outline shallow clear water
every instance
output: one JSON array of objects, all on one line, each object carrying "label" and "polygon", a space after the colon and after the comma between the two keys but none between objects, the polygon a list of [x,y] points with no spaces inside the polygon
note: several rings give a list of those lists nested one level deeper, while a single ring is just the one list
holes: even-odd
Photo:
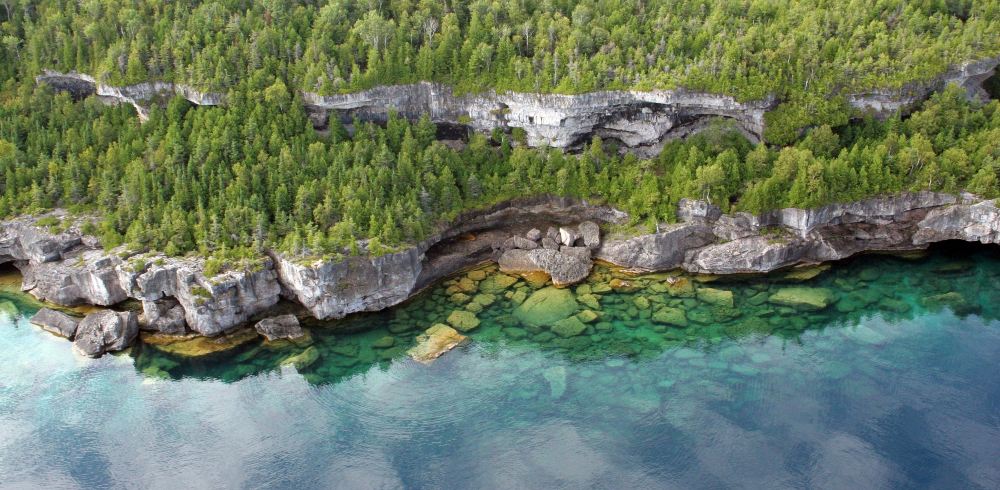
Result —
[{"label": "shallow clear water", "polygon": [[[596,295],[598,309],[574,293],[575,312],[590,308],[599,314],[579,335],[563,338],[546,327],[531,327],[515,316],[516,301],[540,288],[522,280],[502,289],[492,271],[486,281],[447,282],[390,312],[310,327],[313,343],[265,345],[255,339],[228,351],[193,360],[144,344],[125,354],[90,361],[72,354],[69,343],[29,325],[26,320],[37,306],[18,294],[0,292],[0,487],[241,487],[584,488],[803,488],[1000,488],[1000,295],[1000,254],[993,248],[951,248],[922,259],[868,257],[839,264],[808,281],[786,279],[780,274],[739,281],[699,282],[699,278],[629,277],[605,268],[597,271],[586,288],[619,287]],[[468,305],[452,294],[463,287],[496,300],[475,315],[482,323],[467,333],[471,340],[426,366],[406,356],[418,333]],[[773,296],[788,287],[805,287],[829,306],[817,311],[774,304]],[[683,311],[689,325],[682,329],[649,318],[666,307]],[[299,354],[299,368],[281,362]],[[725,294],[702,289],[732,291],[732,308]]]}]

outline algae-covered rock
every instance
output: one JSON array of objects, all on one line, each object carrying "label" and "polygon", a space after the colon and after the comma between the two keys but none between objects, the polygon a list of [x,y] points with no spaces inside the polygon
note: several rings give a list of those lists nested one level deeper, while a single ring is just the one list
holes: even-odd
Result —
[{"label": "algae-covered rock", "polygon": [[382,349],[392,348],[395,344],[395,338],[390,335],[386,335],[376,340],[372,343],[372,347]]},{"label": "algae-covered rock", "polygon": [[477,288],[476,282],[472,280],[467,277],[462,277],[456,284],[457,288],[460,292],[467,293],[472,293],[476,292]]},{"label": "algae-covered rock", "polygon": [[961,316],[972,314],[977,314],[982,310],[979,306],[971,303],[964,297],[955,291],[941,294],[928,296],[921,298],[921,303],[927,308],[934,310],[943,308],[947,308],[953,311],[956,315]]},{"label": "algae-covered rock", "polygon": [[598,283],[591,286],[591,293],[601,294],[606,293],[612,291],[612,287],[610,284],[601,282],[603,283]]},{"label": "algae-covered rock", "polygon": [[642,296],[638,296],[633,299],[633,303],[638,309],[645,310],[650,308],[650,302],[647,297]]},{"label": "algae-covered rock", "polygon": [[552,332],[564,338],[576,336],[581,334],[587,329],[586,325],[575,316],[574,316],[557,321],[550,327]]},{"label": "algae-covered rock", "polygon": [[563,396],[566,390],[567,378],[567,372],[565,366],[555,366],[546,369],[543,373],[543,377],[547,380],[550,386],[550,394],[552,398],[557,399]]},{"label": "algae-covered rock", "polygon": [[689,298],[695,296],[695,290],[693,282],[688,277],[670,277],[663,284],[665,285],[667,293],[675,297]]},{"label": "algae-covered rock", "polygon": [[714,305],[719,306],[734,307],[734,301],[732,291],[709,288],[702,287],[702,288],[697,289],[697,297],[700,301]]},{"label": "algae-covered rock", "polygon": [[494,294],[501,293],[508,288],[517,282],[517,278],[501,273],[496,273],[489,276],[479,283],[479,290],[484,293],[490,293]]},{"label": "algae-covered rock", "polygon": [[475,271],[470,271],[467,275],[468,278],[474,281],[480,281],[486,278],[486,272],[483,270],[473,270]]},{"label": "algae-covered rock", "polygon": [[767,302],[769,298],[768,293],[762,291],[755,294],[749,298],[748,297],[747,303],[753,306],[759,306]]},{"label": "algae-covered rock", "polygon": [[535,292],[514,310],[515,317],[524,324],[537,327],[553,324],[558,321],[574,314],[580,306],[570,291],[553,287],[546,287]]},{"label": "algae-covered rock", "polygon": [[681,327],[688,327],[688,320],[685,311],[679,308],[668,307],[664,307],[653,314],[652,319],[656,323]]},{"label": "algae-covered rock", "polygon": [[576,316],[581,322],[586,323],[590,323],[595,321],[600,317],[597,313],[591,310],[584,310],[579,313]]},{"label": "algae-covered rock", "polygon": [[789,287],[787,288],[782,288],[770,296],[769,301],[773,304],[792,307],[807,310],[820,310],[825,308],[837,298],[831,290],[824,288],[800,287]]},{"label": "algae-covered rock", "polygon": [[0,316],[6,316],[10,318],[16,318],[19,316],[19,312],[16,306],[13,302],[6,300],[0,300]]},{"label": "algae-covered rock", "polygon": [[472,302],[464,306],[466,311],[476,314],[480,313],[484,308],[481,304],[473,302]]},{"label": "algae-covered rock", "polygon": [[457,304],[463,304],[467,303],[472,299],[468,294],[458,292],[450,295],[449,298],[450,301]]},{"label": "algae-covered rock", "polygon": [[513,292],[510,297],[510,300],[514,303],[519,305],[523,303],[527,298],[527,294],[525,291],[519,290]]},{"label": "algae-covered rock", "polygon": [[150,345],[158,350],[182,357],[197,357],[229,350],[260,337],[255,330],[248,328],[242,328],[230,333],[214,337],[208,337],[197,335],[185,335],[181,336],[142,332],[141,337],[143,343]]},{"label": "algae-covered rock", "polygon": [[910,305],[903,301],[893,298],[884,298],[879,301],[877,305],[879,309],[899,313],[905,313],[911,309]]},{"label": "algae-covered rock", "polygon": [[589,308],[595,310],[600,310],[601,308],[598,297],[593,294],[585,294],[577,296],[577,300]]},{"label": "algae-covered rock", "polygon": [[310,346],[302,352],[296,355],[291,356],[281,361],[281,365],[288,365],[293,366],[298,370],[306,369],[317,361],[321,355],[315,346]]},{"label": "algae-covered rock", "polygon": [[831,268],[830,264],[819,264],[817,265],[798,267],[789,272],[784,275],[784,278],[788,280],[801,281],[808,281],[818,276]]},{"label": "algae-covered rock", "polygon": [[496,295],[489,293],[482,293],[475,295],[472,299],[473,302],[485,307],[492,305],[496,300]]},{"label": "algae-covered rock", "polygon": [[464,342],[467,338],[452,327],[442,324],[436,324],[417,336],[417,344],[407,352],[409,356],[418,362],[427,364]]},{"label": "algae-covered rock", "polygon": [[591,285],[587,284],[580,284],[582,285],[577,286],[575,290],[576,294],[579,296],[590,294],[592,293]]},{"label": "algae-covered rock", "polygon": [[455,310],[448,317],[447,322],[452,326],[462,332],[466,332],[474,329],[480,325],[480,321],[475,314],[469,311]]}]

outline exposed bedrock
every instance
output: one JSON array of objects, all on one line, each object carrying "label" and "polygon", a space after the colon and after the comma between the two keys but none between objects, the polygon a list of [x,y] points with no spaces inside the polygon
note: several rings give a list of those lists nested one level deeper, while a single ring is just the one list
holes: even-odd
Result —
[{"label": "exposed bedrock", "polygon": [[305,93],[303,97],[314,122],[320,126],[332,112],[343,122],[349,122],[355,118],[366,121],[385,121],[390,111],[395,111],[404,118],[415,119],[427,113],[435,123],[465,124],[479,131],[525,129],[529,146],[547,145],[558,148],[574,148],[589,140],[594,135],[617,140],[629,148],[655,145],[674,131],[705,117],[720,116],[734,119],[746,133],[758,138],[763,134],[764,113],[776,104],[772,98],[760,101],[740,102],[729,96],[676,90],[654,91],[605,91],[574,95],[517,93],[488,91],[480,94],[455,95],[449,86],[424,81],[416,84],[378,87],[357,93],[328,96]]},{"label": "exposed bedrock", "polygon": [[[544,271],[562,285],[586,276],[591,256],[641,272],[682,268],[691,272],[724,274],[765,272],[795,265],[841,259],[866,251],[923,249],[932,242],[952,240],[1000,244],[1000,212],[995,203],[967,194],[959,196],[921,191],[808,210],[784,209],[758,215],[745,213],[721,214],[717,208],[700,201],[682,200],[679,214],[683,223],[662,226],[657,233],[635,237],[603,239],[588,221],[614,223],[628,218],[623,212],[574,200],[545,197],[512,201],[484,210],[466,213],[419,245],[380,257],[352,256],[323,260],[288,257],[273,253],[251,265],[206,277],[203,259],[130,254],[121,249],[106,252],[79,228],[86,218],[69,218],[56,211],[45,216],[65,218],[59,230],[37,224],[40,217],[23,217],[2,222],[0,230],[0,264],[12,262],[24,275],[23,289],[38,298],[67,306],[83,304],[110,306],[132,297],[143,304],[137,321],[140,329],[179,334],[189,330],[202,335],[217,335],[251,321],[275,305],[282,295],[303,304],[317,319],[339,318],[355,312],[380,310],[402,302],[436,280],[484,260],[496,260],[509,270]],[[572,245],[558,245],[564,234]],[[92,338],[100,337],[105,330],[95,329]]]},{"label": "exposed bedrock", "polygon": [[757,215],[742,213],[723,215],[703,202],[683,200],[681,215],[686,222],[665,226],[659,233],[620,240],[607,240],[596,257],[636,270],[658,270],[682,268],[691,272],[720,274],[765,272],[800,264],[839,260],[865,251],[900,251],[926,248],[929,243],[948,240],[961,240],[985,243],[1000,243],[1000,214],[994,201],[984,201],[967,194],[960,196],[928,192],[920,192],[865,200],[847,204],[836,204],[809,210],[790,208]]},{"label": "exposed bedrock", "polygon": [[626,218],[625,214],[612,209],[574,200],[544,197],[511,201],[486,210],[465,213],[454,220],[453,224],[417,246],[379,257],[358,256],[332,260],[305,260],[273,253],[281,283],[289,294],[319,319],[340,318],[353,312],[376,311],[400,303],[424,287],[453,272],[487,259],[496,259],[503,243],[511,237],[509,231],[519,232],[539,222],[568,224],[588,220],[617,222]]},{"label": "exposed bedrock", "polygon": [[[325,127],[330,116],[347,123],[354,120],[384,122],[392,111],[413,121],[427,113],[434,122],[447,127],[467,126],[482,132],[523,128],[529,145],[576,149],[595,136],[616,140],[640,154],[657,154],[664,141],[685,136],[703,129],[709,117],[724,117],[734,120],[738,129],[751,140],[760,140],[764,131],[764,114],[781,102],[772,97],[761,100],[741,102],[730,96],[682,90],[626,91],[603,91],[572,95],[485,91],[481,93],[456,95],[448,85],[423,82],[414,84],[382,86],[354,93],[325,96],[307,92],[301,94],[309,116],[317,128]],[[981,84],[993,74],[1000,57],[962,63],[930,81],[909,83],[897,89],[878,89],[847,95],[851,107],[885,117],[897,111],[909,111],[919,102],[949,83],[957,83],[966,89],[970,97],[987,99]],[[127,86],[114,86],[101,83],[89,75],[75,72],[63,73],[46,70],[35,79],[79,97],[98,95],[109,102],[133,104],[142,119],[148,115],[148,108],[157,98],[179,95],[197,105],[219,105],[225,102],[225,94],[199,91],[187,85],[167,82],[150,82]]]},{"label": "exposed bedrock", "polygon": [[985,101],[990,98],[983,87],[983,83],[993,75],[1000,61],[1000,56],[980,60],[966,62],[927,82],[907,84],[898,89],[875,90],[849,95],[847,98],[850,105],[856,109],[870,111],[879,117],[886,117],[898,111],[906,112],[913,109],[915,105],[925,99],[932,93],[940,90],[950,83],[954,83],[964,88],[969,98]]}]

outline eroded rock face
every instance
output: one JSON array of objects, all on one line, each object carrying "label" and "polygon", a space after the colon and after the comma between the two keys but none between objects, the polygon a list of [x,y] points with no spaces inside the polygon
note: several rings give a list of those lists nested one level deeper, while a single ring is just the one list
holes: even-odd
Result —
[{"label": "eroded rock face", "polygon": [[592,263],[588,257],[585,261],[576,255],[543,248],[531,250],[512,249],[506,252],[499,259],[500,270],[504,272],[517,273],[527,273],[541,271],[546,273],[551,277],[554,284],[559,285],[569,285],[583,280],[588,276],[592,267]]},{"label": "eroded rock face", "polygon": [[206,106],[222,105],[225,100],[224,94],[199,91],[187,85],[167,82],[149,82],[126,86],[114,86],[101,83],[90,75],[76,72],[64,73],[46,70],[35,78],[37,83],[45,83],[58,90],[68,91],[77,98],[95,95],[111,103],[125,103],[133,106],[142,120],[148,118],[148,105],[158,97],[167,97],[178,95],[197,105]]},{"label": "eroded rock face", "polygon": [[404,301],[413,292],[422,269],[423,249],[412,248],[401,252],[377,257],[356,256],[332,261],[315,261],[303,263],[295,258],[276,255],[278,273],[285,288],[318,319],[340,318],[355,312],[380,310]]},{"label": "eroded rock face", "polygon": [[120,351],[130,346],[138,333],[137,317],[135,312],[118,312],[105,310],[87,315],[79,324],[76,331],[74,343],[74,348],[82,354],[91,357],[99,357],[108,352]]},{"label": "eroded rock face", "polygon": [[873,250],[906,250],[923,249],[928,243],[955,239],[997,244],[1000,236],[1000,216],[994,201],[983,201],[971,195],[958,196],[928,192],[920,192],[871,199],[845,204],[836,204],[808,210],[790,208],[757,215],[742,213],[723,215],[706,204],[687,203],[680,215],[688,222],[669,226],[660,233],[606,242],[597,254],[599,258],[633,269],[654,271],[681,267],[691,272],[720,274],[766,272],[798,264],[823,262],[842,259],[861,252]]},{"label": "eroded rock face", "polygon": [[988,100],[989,96],[982,87],[983,82],[993,75],[995,69],[1000,62],[1000,56],[964,63],[949,70],[940,76],[923,83],[910,83],[899,89],[893,90],[876,90],[850,95],[847,98],[849,104],[856,109],[870,111],[879,117],[886,117],[898,111],[906,112],[928,97],[931,93],[940,90],[950,83],[954,83],[965,89],[970,99]]},{"label": "eroded rock face", "polygon": [[733,119],[748,134],[759,138],[763,131],[763,114],[776,104],[773,98],[749,102],[739,102],[730,96],[684,91],[606,91],[575,95],[486,92],[456,96],[448,86],[426,82],[408,85],[383,86],[352,94],[323,96],[304,92],[303,99],[315,122],[323,122],[331,113],[347,124],[355,118],[368,121],[386,121],[390,108],[403,117],[416,119],[427,113],[435,123],[455,124],[465,120],[473,129],[486,132],[498,129],[524,128],[529,146],[547,145],[558,148],[575,148],[595,135],[618,140],[628,147],[654,146],[671,132],[686,129],[691,121],[710,116],[721,116]]}]

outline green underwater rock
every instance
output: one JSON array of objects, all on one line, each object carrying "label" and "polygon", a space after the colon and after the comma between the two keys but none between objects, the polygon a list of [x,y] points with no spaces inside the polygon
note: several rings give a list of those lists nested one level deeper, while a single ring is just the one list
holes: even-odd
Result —
[{"label": "green underwater rock", "polygon": [[553,324],[574,314],[579,306],[572,292],[550,286],[536,291],[514,310],[515,317],[524,324],[537,327]]},{"label": "green underwater rock", "polygon": [[553,324],[551,328],[552,332],[562,337],[571,337],[579,335],[586,330],[587,326],[576,317],[572,316],[558,321]]},{"label": "green underwater rock", "polygon": [[769,301],[774,304],[793,307],[805,310],[821,310],[827,307],[837,297],[831,290],[824,288],[800,287],[789,287],[782,288],[770,296]]},{"label": "green underwater rock", "polygon": [[460,331],[465,332],[471,331],[480,325],[480,321],[473,312],[460,310],[455,310],[448,317],[447,321],[451,326]]},{"label": "green underwater rock", "polygon": [[656,323],[681,327],[688,327],[688,320],[684,310],[678,308],[668,307],[664,307],[652,314],[652,320]]}]

